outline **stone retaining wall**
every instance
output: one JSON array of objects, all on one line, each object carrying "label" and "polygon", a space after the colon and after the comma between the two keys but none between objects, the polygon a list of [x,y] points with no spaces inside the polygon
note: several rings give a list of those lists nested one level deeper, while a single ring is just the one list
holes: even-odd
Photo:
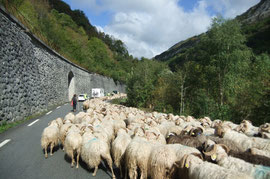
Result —
[{"label": "stone retaining wall", "polygon": [[5,121],[12,121],[24,119],[25,117],[48,110],[51,106],[62,104],[69,101],[71,97],[74,93],[79,94],[84,93],[91,94],[91,88],[104,88],[105,93],[114,91],[125,92],[125,85],[119,83],[110,78],[92,73],[72,63],[51,49],[33,35],[21,24],[12,16],[6,13],[4,8],[2,6],[0,9],[0,91],[0,124]]}]

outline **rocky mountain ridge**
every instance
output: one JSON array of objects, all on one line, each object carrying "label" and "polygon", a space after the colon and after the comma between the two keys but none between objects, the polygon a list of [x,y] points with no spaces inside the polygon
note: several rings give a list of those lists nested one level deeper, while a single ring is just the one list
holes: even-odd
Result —
[{"label": "rocky mountain ridge", "polygon": [[[243,14],[236,17],[236,19],[240,21],[245,26],[256,23],[256,22],[261,21],[269,17],[270,17],[270,0],[261,0],[258,4],[254,6],[249,9],[244,13]],[[183,53],[188,49],[192,47],[198,43],[202,34],[200,34],[200,35],[189,38],[187,40],[181,41],[177,43],[171,47],[166,51],[154,57],[155,60],[162,61],[167,61],[176,56],[179,54]],[[270,27],[268,27],[267,32],[269,28]]]}]

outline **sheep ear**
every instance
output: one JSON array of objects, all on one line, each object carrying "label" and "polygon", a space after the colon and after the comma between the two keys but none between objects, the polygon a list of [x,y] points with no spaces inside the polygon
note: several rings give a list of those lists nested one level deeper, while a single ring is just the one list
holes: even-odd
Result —
[{"label": "sheep ear", "polygon": [[180,162],[180,168],[185,168],[183,167],[189,168],[189,164],[187,163],[188,159],[187,161],[188,157],[188,154],[185,154],[182,158]]}]

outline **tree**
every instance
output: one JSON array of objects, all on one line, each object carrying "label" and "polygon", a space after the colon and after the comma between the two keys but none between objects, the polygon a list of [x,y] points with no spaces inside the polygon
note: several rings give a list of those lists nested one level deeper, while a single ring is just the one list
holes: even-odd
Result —
[{"label": "tree", "polygon": [[199,64],[203,66],[204,70],[203,71],[207,80],[205,86],[207,90],[211,92],[219,107],[219,113],[217,117],[222,119],[226,118],[230,118],[231,108],[234,105],[239,93],[246,88],[250,60],[253,53],[246,47],[245,42],[245,36],[241,32],[239,23],[235,20],[225,20],[220,17],[213,19],[212,28],[206,33],[199,44],[197,49],[203,54],[198,59]]}]

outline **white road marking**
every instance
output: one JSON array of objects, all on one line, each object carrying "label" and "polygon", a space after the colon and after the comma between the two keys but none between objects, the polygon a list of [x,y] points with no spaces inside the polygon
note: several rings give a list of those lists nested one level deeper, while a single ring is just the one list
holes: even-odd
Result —
[{"label": "white road marking", "polygon": [[69,104],[67,103],[65,104],[63,105],[65,105]]},{"label": "white road marking", "polygon": [[1,143],[0,144],[0,149],[2,147],[10,141],[11,141],[11,139],[7,139]]},{"label": "white road marking", "polygon": [[59,106],[55,109],[58,109],[62,106]]},{"label": "white road marking", "polygon": [[34,121],[27,126],[32,126],[33,124],[39,121],[39,119],[38,119]]},{"label": "white road marking", "polygon": [[51,111],[47,113],[45,114],[47,115],[51,113],[53,112]]}]

